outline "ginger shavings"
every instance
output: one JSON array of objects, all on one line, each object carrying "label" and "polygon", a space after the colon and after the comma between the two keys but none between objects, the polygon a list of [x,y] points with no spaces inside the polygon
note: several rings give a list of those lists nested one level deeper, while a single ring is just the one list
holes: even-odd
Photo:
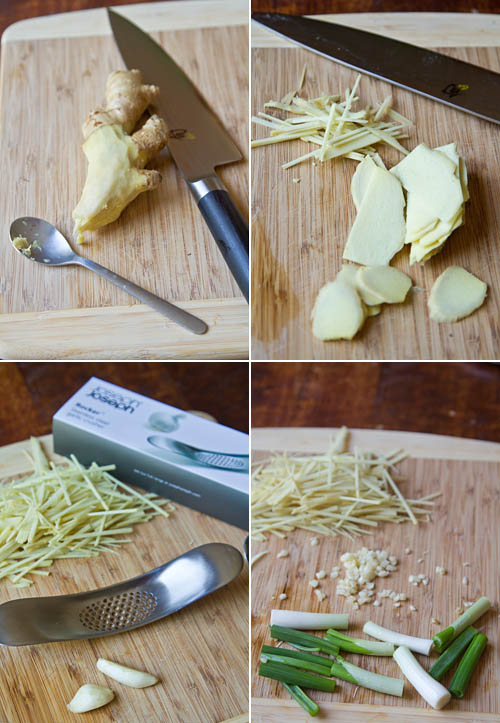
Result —
[{"label": "ginger shavings", "polygon": [[[267,461],[256,466],[252,480],[252,534],[254,539],[264,541],[270,533],[282,538],[288,533],[298,528],[329,536],[339,534],[351,538],[367,532],[384,522],[392,523],[430,521],[429,513],[440,491],[417,499],[407,499],[402,493],[398,483],[402,480],[396,474],[395,465],[407,456],[400,450],[385,454],[369,451],[345,452],[336,439],[325,454],[311,455],[290,455],[286,453],[277,454]],[[339,440],[344,444],[347,429],[342,428]]]},{"label": "ginger shavings", "polygon": [[38,439],[31,438],[32,461],[34,469],[31,474],[0,484],[0,580],[7,578],[17,587],[27,587],[33,582],[27,575],[49,575],[48,569],[56,559],[94,557],[105,551],[113,551],[131,539],[125,536],[133,531],[133,525],[150,519],[157,514],[167,517],[174,508],[167,500],[159,499],[152,493],[142,494],[112,476],[113,465],[100,466],[95,463],[85,469],[74,456],[63,464],[56,464],[47,460]]},{"label": "ginger shavings", "polygon": [[[346,89],[344,101],[339,94],[321,96],[308,100],[298,95],[298,91],[290,91],[279,101],[268,101],[264,108],[288,114],[284,117],[277,117],[266,112],[260,112],[251,118],[253,123],[269,128],[269,137],[252,140],[251,147],[255,147],[295,140],[300,140],[317,145],[318,148],[298,157],[282,166],[285,170],[310,158],[323,162],[334,158],[343,157],[359,161],[375,152],[374,145],[381,143],[392,146],[405,155],[409,153],[398,141],[407,137],[406,129],[413,123],[392,109],[392,96],[387,96],[375,109],[369,106],[359,109],[355,107],[359,100],[358,91],[361,75],[358,75],[352,89]],[[305,68],[299,86],[299,91],[302,86],[305,75]]]}]

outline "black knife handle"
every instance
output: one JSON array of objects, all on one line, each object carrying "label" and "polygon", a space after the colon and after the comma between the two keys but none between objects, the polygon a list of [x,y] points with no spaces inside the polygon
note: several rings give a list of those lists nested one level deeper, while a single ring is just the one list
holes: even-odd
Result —
[{"label": "black knife handle", "polygon": [[249,298],[249,232],[247,223],[238,210],[231,199],[228,192],[215,174],[208,179],[189,184],[198,204],[199,209],[211,232],[230,270],[247,302]]}]

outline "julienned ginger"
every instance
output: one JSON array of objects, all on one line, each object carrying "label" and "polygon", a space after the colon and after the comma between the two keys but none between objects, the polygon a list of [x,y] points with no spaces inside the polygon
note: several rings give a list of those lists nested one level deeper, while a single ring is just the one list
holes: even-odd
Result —
[{"label": "julienned ginger", "polygon": [[160,89],[156,86],[142,84],[142,78],[139,70],[115,71],[109,75],[106,87],[106,108],[92,111],[83,126],[84,143],[83,150],[88,160],[87,179],[80,199],[73,213],[78,241],[83,241],[83,232],[95,230],[116,220],[127,205],[142,192],[156,188],[161,180],[161,174],[156,170],[144,170],[145,166],[153,156],[167,145],[169,134],[165,121],[157,115],[153,115],[137,130],[133,132],[147,107],[157,98]]}]

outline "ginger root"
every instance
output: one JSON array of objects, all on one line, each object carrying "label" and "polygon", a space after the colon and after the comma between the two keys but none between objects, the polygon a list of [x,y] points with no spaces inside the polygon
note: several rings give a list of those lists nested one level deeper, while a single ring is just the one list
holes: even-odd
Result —
[{"label": "ginger root", "polygon": [[145,166],[157,152],[166,146],[169,136],[165,120],[154,114],[134,133],[130,135],[148,106],[159,94],[158,86],[143,85],[140,70],[126,71],[115,71],[109,75],[106,87],[106,108],[92,111],[83,126],[84,143],[83,150],[88,160],[87,179],[80,199],[72,214],[79,243],[83,240],[83,232],[95,230],[116,220],[127,205],[141,193],[156,188],[161,180],[161,174],[155,170],[144,170]]}]

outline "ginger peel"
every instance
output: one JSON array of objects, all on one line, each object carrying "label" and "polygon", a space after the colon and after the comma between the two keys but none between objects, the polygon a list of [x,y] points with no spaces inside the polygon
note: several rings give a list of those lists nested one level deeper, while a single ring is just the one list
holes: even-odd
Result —
[{"label": "ginger peel", "polygon": [[140,70],[127,71],[115,71],[109,75],[106,87],[106,108],[92,111],[83,126],[84,143],[83,149],[88,161],[87,179],[80,199],[73,213],[78,241],[83,241],[83,231],[93,231],[116,220],[127,205],[141,193],[156,188],[161,180],[161,174],[155,170],[145,170],[144,166],[167,144],[169,135],[165,120],[154,114],[134,133],[130,135],[149,104],[158,96],[159,90],[156,86],[142,84]]}]

